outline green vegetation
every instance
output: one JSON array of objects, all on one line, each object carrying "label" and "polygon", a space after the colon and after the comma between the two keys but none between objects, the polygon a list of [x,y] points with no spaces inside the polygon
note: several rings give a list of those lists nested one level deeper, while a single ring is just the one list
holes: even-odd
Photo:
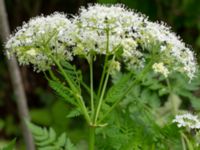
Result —
[{"label": "green vegetation", "polygon": [[[97,53],[93,49],[89,54],[81,53],[82,47],[86,47],[88,43],[80,41],[79,43],[70,47],[74,52],[75,57],[70,63],[64,60],[57,59],[55,54],[48,53],[55,65],[50,71],[49,67],[46,72],[33,73],[31,69],[23,67],[22,72],[25,88],[27,94],[31,119],[27,124],[33,135],[37,149],[42,150],[140,150],[198,150],[200,142],[200,134],[198,128],[191,129],[184,127],[179,128],[173,121],[176,115],[188,113],[194,114],[200,117],[200,76],[198,71],[190,82],[186,75],[174,71],[166,78],[162,72],[152,70],[152,61],[155,57],[158,63],[165,55],[157,59],[157,48],[161,46],[159,42],[151,47],[140,48],[153,50],[153,52],[145,51],[145,59],[150,62],[144,70],[136,68],[130,71],[126,65],[128,61],[121,63],[123,61],[122,54],[124,52],[123,47],[117,45],[115,53],[112,53],[107,56]],[[172,27],[172,31],[176,32],[187,43],[194,49],[198,63],[200,62],[200,23],[199,19],[200,7],[199,9],[200,1],[196,0],[171,0],[167,1],[161,0],[98,0],[97,2],[103,4],[108,4],[123,3],[127,7],[143,13],[147,15],[151,21],[165,21]],[[2,114],[0,121],[0,147],[4,150],[12,150],[15,144],[16,149],[22,150],[25,149],[24,143],[21,131],[15,103],[16,97],[12,94],[3,55],[1,55],[0,71],[1,75],[0,82],[0,107]],[[76,12],[78,7],[87,3],[84,0],[76,3],[72,1],[65,2],[75,5],[74,10],[62,0],[50,0],[48,4],[44,8],[44,1],[38,2],[22,0],[19,8],[26,12],[30,16],[24,16],[24,14],[19,14],[18,19],[18,23],[23,21],[19,18],[28,18],[41,12],[48,14],[51,10]],[[13,1],[7,1],[8,13],[10,18],[16,11]],[[165,62],[169,70],[174,67],[177,60],[170,59]],[[111,42],[109,38],[110,30],[105,30],[106,45],[108,46]],[[45,37],[46,42],[50,41],[57,32],[50,32],[50,38]],[[52,48],[39,41],[44,49],[48,51]],[[34,14],[30,11],[32,4],[34,9],[39,11]],[[16,24],[11,20],[11,28],[15,28]],[[47,67],[51,61],[47,63],[46,60],[42,62],[47,64],[42,67]],[[120,61],[121,72],[118,71],[118,63]],[[24,53],[28,51],[26,48],[22,47]],[[17,139],[9,143],[14,137]],[[171,61],[175,62],[168,66]],[[57,4],[52,9],[53,4]],[[36,9],[36,4],[40,7]],[[34,65],[34,58],[32,63]]]}]

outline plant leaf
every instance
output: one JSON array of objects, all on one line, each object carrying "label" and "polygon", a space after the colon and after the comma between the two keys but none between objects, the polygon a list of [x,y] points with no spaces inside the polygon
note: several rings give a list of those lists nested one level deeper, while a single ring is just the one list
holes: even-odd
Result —
[{"label": "plant leaf", "polygon": [[14,139],[5,146],[0,150],[13,150],[16,142],[16,140]]}]

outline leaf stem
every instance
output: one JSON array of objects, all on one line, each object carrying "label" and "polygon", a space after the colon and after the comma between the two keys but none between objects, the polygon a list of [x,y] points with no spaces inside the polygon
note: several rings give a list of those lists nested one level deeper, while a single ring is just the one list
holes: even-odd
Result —
[{"label": "leaf stem", "polygon": [[[107,28],[106,31],[107,42],[106,45],[106,56],[103,70],[101,78],[99,87],[97,95],[99,98],[99,94],[100,96],[100,97],[97,108],[94,120],[94,124],[96,124],[99,114],[103,99],[107,85],[108,79],[109,79],[109,75],[110,67],[108,69],[106,73],[106,71],[108,63],[109,49],[109,28]],[[101,96],[100,94],[100,91],[101,92]],[[106,78],[105,76],[106,74]],[[105,81],[104,79],[105,77]],[[104,81],[104,85],[103,83]],[[113,57],[114,59],[114,56]]]},{"label": "leaf stem", "polygon": [[181,137],[183,138],[183,142],[185,138],[186,144],[184,141],[185,145],[184,144],[185,148],[187,143],[188,150],[194,150],[192,143],[190,141],[186,135],[182,132],[181,133]]},{"label": "leaf stem", "polygon": [[67,74],[65,72],[63,68],[58,61],[54,59],[54,61],[58,67],[58,68],[61,72],[64,77],[68,83],[73,92],[77,92],[77,89],[71,81]]},{"label": "leaf stem", "polygon": [[[105,92],[107,85],[110,73],[111,66],[109,66],[106,76],[103,87],[99,102],[98,104],[96,113],[94,123],[96,124],[98,118],[102,103],[104,98]],[[115,54],[112,59],[113,61],[115,58]]]},{"label": "leaf stem", "polygon": [[107,65],[109,54],[108,55],[109,49],[109,29],[106,29],[107,42],[106,47],[106,53],[104,65],[103,70],[101,77],[99,86],[97,94],[98,98],[100,95],[100,93],[102,89],[103,83],[105,77]]},{"label": "leaf stem", "polygon": [[67,74],[65,72],[63,68],[58,61],[54,59],[54,61],[58,67],[58,68],[61,72],[64,77],[68,83],[73,92],[74,96],[76,97],[78,101],[77,101],[79,104],[81,108],[83,114],[85,118],[89,125],[90,123],[91,125],[91,120],[89,115],[88,112],[88,111],[85,105],[84,101],[82,97],[75,86],[74,85],[71,81]]},{"label": "leaf stem", "polygon": [[90,70],[90,89],[91,101],[90,99],[91,103],[90,101],[91,105],[91,117],[93,121],[94,113],[94,96],[93,92],[94,94],[93,83],[93,58],[91,55],[88,61]]},{"label": "leaf stem", "polygon": [[186,148],[186,144],[184,140],[184,137],[181,131],[181,137],[182,149],[184,150],[188,150]]}]

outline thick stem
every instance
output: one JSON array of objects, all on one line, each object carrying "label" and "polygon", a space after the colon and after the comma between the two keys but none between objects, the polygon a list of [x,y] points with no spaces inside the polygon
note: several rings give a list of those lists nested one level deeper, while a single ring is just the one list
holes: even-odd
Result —
[{"label": "thick stem", "polygon": [[94,150],[95,148],[95,127],[91,126],[89,128],[89,150]]}]

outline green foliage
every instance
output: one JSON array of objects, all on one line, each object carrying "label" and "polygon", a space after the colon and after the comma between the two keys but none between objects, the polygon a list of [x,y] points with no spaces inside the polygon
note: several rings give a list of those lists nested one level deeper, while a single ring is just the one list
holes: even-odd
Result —
[{"label": "green foliage", "polygon": [[57,81],[51,80],[50,79],[48,80],[50,87],[54,90],[55,90],[56,93],[60,96],[67,102],[68,102],[73,105],[77,105],[76,102],[76,101],[73,94],[71,90],[62,83]]},{"label": "green foliage", "polygon": [[[171,121],[174,115],[173,113],[183,111],[189,109],[195,112],[199,112],[200,108],[199,97],[200,76],[198,72],[198,77],[189,83],[185,77],[177,73],[173,74],[169,81],[171,85],[171,92],[165,80],[161,77],[150,74],[144,78],[141,83],[134,86],[129,94],[127,94],[118,107],[114,109],[106,119],[107,126],[97,129],[97,138],[96,142],[98,150],[130,150],[134,149],[155,150],[165,150],[167,149],[182,150],[181,139],[179,132],[180,131]],[[200,23],[198,19],[199,15],[199,1],[195,0],[172,1],[174,0],[164,1],[158,0],[154,1],[136,0],[99,0],[100,3],[123,3],[129,7],[145,13],[152,19],[159,18],[159,20],[164,20],[173,26],[173,30],[178,31],[183,38],[191,43],[199,55],[200,39]],[[45,105],[45,109],[37,108],[32,108],[31,113],[33,118],[37,123],[45,125],[52,125],[57,132],[58,128],[63,128],[59,131],[65,130],[69,128],[77,133],[75,138],[79,140],[81,139],[76,137],[83,137],[83,131],[77,131],[81,129],[70,128],[72,127],[67,124],[71,121],[64,119],[67,113],[61,111],[69,109],[62,104],[56,106],[52,105]],[[38,146],[41,150],[62,149],[72,150],[76,149],[69,139],[63,133],[58,137],[53,129],[41,128],[34,125],[30,125]],[[130,74],[118,74],[115,78],[113,82],[114,85],[107,91],[102,110],[108,110],[112,104],[122,96],[130,84],[131,76]],[[57,80],[49,80],[49,84],[55,92],[67,102],[74,106],[77,106],[75,98],[71,90],[62,81],[58,82]],[[82,77],[81,72],[76,69],[76,67],[67,62],[62,62],[62,65],[66,73],[80,94],[81,92]],[[6,131],[6,135],[11,135],[18,131],[13,119],[8,115],[5,120]],[[73,108],[71,112],[66,116],[70,118],[79,116],[81,113],[78,108]],[[47,99],[46,94],[44,97],[45,101],[51,98],[56,99],[51,94]],[[1,99],[4,99],[4,92],[0,92]],[[1,85],[1,89],[7,89],[7,83],[5,87]],[[1,106],[5,106],[4,101],[1,101]],[[1,74],[5,74],[5,71],[1,69]],[[32,6],[28,1],[26,1],[26,4]],[[78,121],[74,122],[70,122],[76,125]],[[2,69],[6,64],[1,64]],[[55,123],[59,124],[55,129]],[[86,130],[83,126],[81,130]],[[192,134],[189,139],[193,138]],[[61,126],[61,122],[65,122]]]},{"label": "green foliage", "polygon": [[33,135],[35,140],[36,145],[38,149],[39,150],[76,150],[76,147],[71,143],[70,139],[66,138],[66,134],[64,133],[57,137],[56,133],[53,128],[48,128],[50,129],[44,128],[40,128],[42,127],[36,126],[36,125],[29,122],[27,122],[27,124]]},{"label": "green foliage", "polygon": [[[44,108],[45,107],[39,108],[35,108],[30,111],[31,120],[35,123],[39,125],[48,126],[52,126],[58,134],[63,133],[61,132],[67,131],[68,127],[70,123],[70,120],[68,120],[67,121],[66,116],[69,112],[69,107],[71,107],[71,105],[68,105],[62,100],[57,99],[56,101],[57,96],[54,96],[54,103],[53,103],[49,105]],[[64,119],[59,119],[62,118]]]},{"label": "green foliage", "polygon": [[127,88],[129,87],[131,79],[131,74],[119,74],[119,78],[118,81],[116,81],[114,85],[108,90],[105,100],[105,102],[112,103],[113,103],[122,97],[126,91]]},{"label": "green foliage", "polygon": [[[176,73],[169,78],[170,88],[165,78],[157,76],[153,73],[149,73],[140,83],[136,84],[120,103],[116,109],[109,114],[106,119],[105,119],[108,125],[105,127],[97,130],[98,148],[102,150],[111,149],[116,150],[149,149],[160,149],[158,150],[172,149],[181,150],[182,148],[180,130],[176,125],[171,123],[171,122],[174,117],[174,113],[176,114],[179,112],[185,111],[183,108],[184,104],[189,102],[195,108],[199,108],[198,99],[192,92],[197,90],[200,85],[199,78],[199,74],[190,84],[186,77]],[[130,79],[127,79],[128,75],[124,74],[116,76],[113,80],[113,86],[109,89],[105,100],[106,100],[107,104],[112,104],[113,102],[108,100],[107,97],[112,98],[112,96],[116,99],[120,97],[120,96],[128,86],[130,83]],[[190,141],[186,141],[186,143],[190,142],[189,146],[194,148],[192,140],[194,138],[189,136]],[[109,105],[103,105],[104,109],[110,109]],[[194,105],[196,102],[198,105]],[[126,78],[127,80],[125,84]]]},{"label": "green foliage", "polygon": [[82,74],[80,70],[77,70],[75,66],[66,61],[65,61],[61,63],[63,67],[65,72],[68,76],[72,82],[73,84],[80,93],[81,91],[81,86],[82,78]]},{"label": "green foliage", "polygon": [[175,93],[180,96],[182,100],[184,100],[185,103],[187,103],[189,102],[195,110],[199,111],[200,109],[200,105],[199,100],[200,102],[200,97],[198,95],[194,94],[194,92],[199,90],[200,82],[200,76],[199,71],[196,75],[196,77],[190,82],[188,82],[185,76],[178,74],[174,74],[173,77],[175,77],[170,80],[172,80],[171,85],[174,92]]},{"label": "green foliage", "polygon": [[81,112],[79,108],[76,108],[72,110],[67,116],[69,118],[71,118],[76,117],[81,115]]},{"label": "green foliage", "polygon": [[13,140],[7,144],[7,145],[0,149],[3,150],[14,150],[15,145],[16,141],[15,139]]}]

